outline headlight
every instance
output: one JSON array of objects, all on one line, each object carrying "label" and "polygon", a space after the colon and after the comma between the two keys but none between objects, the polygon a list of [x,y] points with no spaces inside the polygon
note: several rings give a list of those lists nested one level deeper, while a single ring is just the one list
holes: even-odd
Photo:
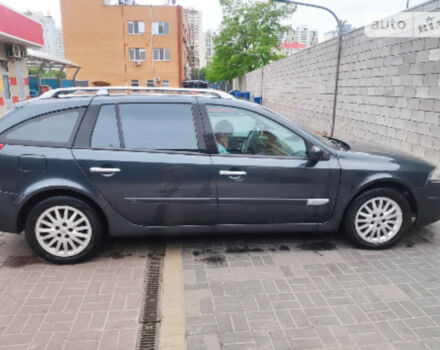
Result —
[{"label": "headlight", "polygon": [[436,168],[431,174],[430,179],[432,181],[439,181],[440,183],[440,168]]}]

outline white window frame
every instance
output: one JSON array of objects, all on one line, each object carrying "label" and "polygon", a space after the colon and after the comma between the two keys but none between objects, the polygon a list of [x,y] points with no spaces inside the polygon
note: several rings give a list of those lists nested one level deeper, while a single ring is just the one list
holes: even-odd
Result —
[{"label": "white window frame", "polygon": [[168,80],[163,80],[162,82],[162,86],[165,87],[170,87],[170,81]]},{"label": "white window frame", "polygon": [[154,48],[153,51],[153,61],[170,61],[170,50],[166,48]]},{"label": "white window frame", "polygon": [[[127,24],[127,31],[129,35],[144,35],[145,33],[145,22],[143,21],[128,21]],[[132,29],[131,31],[130,29],[130,25]]]},{"label": "white window frame", "polygon": [[[154,80],[147,80],[146,86],[149,87],[155,87],[155,85]],[[149,85],[150,84],[152,85]]]},{"label": "white window frame", "polygon": [[144,48],[129,48],[129,60],[132,61],[145,61],[146,59],[146,49]]},{"label": "white window frame", "polygon": [[131,86],[134,87],[139,87],[139,80],[131,80]]},{"label": "white window frame", "polygon": [[170,30],[169,29],[169,22],[167,21],[155,21],[153,22],[152,23],[152,34],[155,35],[169,35]]}]

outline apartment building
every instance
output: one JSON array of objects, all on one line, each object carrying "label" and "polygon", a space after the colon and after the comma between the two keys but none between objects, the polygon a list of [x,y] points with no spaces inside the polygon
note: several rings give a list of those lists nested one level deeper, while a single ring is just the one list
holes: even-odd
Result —
[{"label": "apartment building", "polygon": [[314,29],[309,28],[307,25],[303,25],[296,28],[296,37],[298,42],[305,45],[307,47],[309,47],[317,44],[318,42],[318,31]]},{"label": "apartment building", "polygon": [[206,65],[208,66],[212,63],[213,57],[215,53],[214,37],[216,33],[210,30],[207,30],[205,34],[205,57]]},{"label": "apartment building", "polygon": [[189,29],[181,6],[165,6],[137,5],[135,1],[87,0],[60,0],[61,8],[65,57],[83,67],[76,78],[87,80],[93,85],[169,86],[178,87],[188,75],[189,45],[188,41]]},{"label": "apartment building", "polygon": [[33,19],[41,24],[43,29],[44,46],[38,50],[54,56],[60,57],[64,57],[64,48],[61,28],[57,28],[55,24],[54,18],[49,14],[44,14],[41,12],[36,12],[26,11],[25,15]]},{"label": "apartment building", "polygon": [[[330,40],[338,37],[338,29],[330,31],[329,31],[324,34],[324,41]],[[347,23],[344,23],[342,27],[342,34],[344,34],[354,29],[352,25]]]},{"label": "apartment building", "polygon": [[189,44],[191,49],[190,54],[190,65],[191,69],[196,70],[206,66],[204,34],[203,29],[202,18],[202,14],[200,11],[190,8],[185,8],[184,10],[185,16],[187,20],[189,28]]}]

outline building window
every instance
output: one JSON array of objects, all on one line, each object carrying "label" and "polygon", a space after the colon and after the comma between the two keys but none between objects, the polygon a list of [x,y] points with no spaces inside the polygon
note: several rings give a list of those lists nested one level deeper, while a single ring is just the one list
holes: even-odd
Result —
[{"label": "building window", "polygon": [[129,51],[129,55],[130,61],[145,61],[146,59],[146,50],[142,48],[130,48]]},{"label": "building window", "polygon": [[1,76],[3,88],[4,99],[6,100],[10,100],[11,98],[10,88],[9,77],[8,75],[0,74]]},{"label": "building window", "polygon": [[155,35],[169,35],[169,23],[167,22],[153,22],[152,25],[152,34]]},{"label": "building window", "polygon": [[8,65],[6,60],[0,60],[0,78],[1,82],[0,83],[0,87],[3,86],[3,91],[5,101],[6,100],[11,100],[10,83],[8,71]]},{"label": "building window", "polygon": [[169,80],[163,80],[162,82],[162,86],[165,87],[170,87],[170,83]]},{"label": "building window", "polygon": [[133,35],[137,35],[144,34],[145,32],[145,25],[143,21],[128,21],[128,34]]},{"label": "building window", "polygon": [[139,85],[139,81],[137,80],[131,80],[131,86],[133,86],[138,87]]},{"label": "building window", "polygon": [[154,87],[155,85],[153,80],[148,80],[147,83],[147,87]]},{"label": "building window", "polygon": [[153,49],[153,60],[156,61],[169,61],[170,59],[170,54],[169,49]]}]

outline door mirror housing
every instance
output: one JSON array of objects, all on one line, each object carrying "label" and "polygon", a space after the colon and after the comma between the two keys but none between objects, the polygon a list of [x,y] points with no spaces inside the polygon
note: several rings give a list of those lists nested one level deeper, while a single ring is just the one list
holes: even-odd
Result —
[{"label": "door mirror housing", "polygon": [[315,145],[313,145],[309,150],[309,157],[313,162],[317,162],[321,160],[323,158],[324,154],[324,153],[323,149]]}]

